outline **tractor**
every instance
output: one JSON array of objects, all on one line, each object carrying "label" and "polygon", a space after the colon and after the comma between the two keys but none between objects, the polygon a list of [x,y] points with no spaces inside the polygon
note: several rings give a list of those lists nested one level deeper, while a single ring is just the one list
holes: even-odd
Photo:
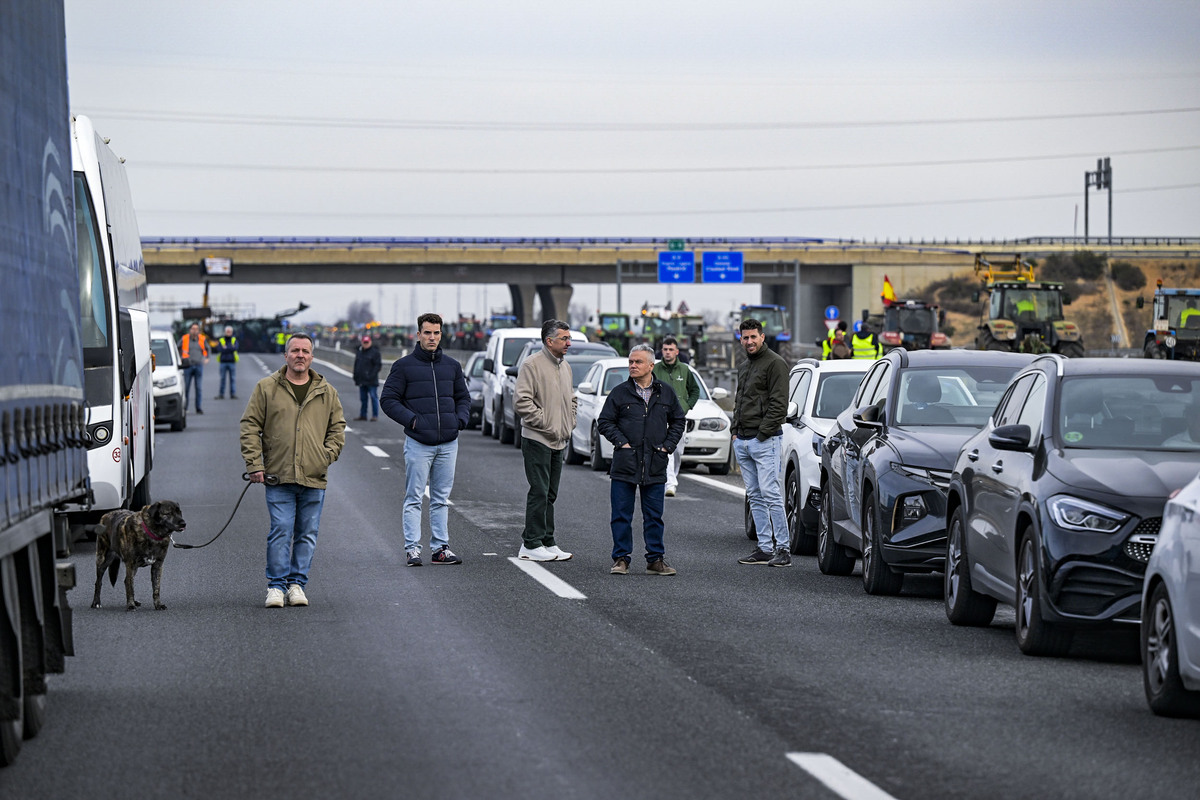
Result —
[{"label": "tractor", "polygon": [[[1147,331],[1144,342],[1144,357],[1149,358],[1196,361],[1200,359],[1200,289],[1185,289],[1163,288],[1159,278],[1153,298],[1153,327]],[[1139,297],[1135,305],[1139,308],[1144,307],[1144,298]]]},{"label": "tractor", "polygon": [[[975,262],[975,272],[989,298],[986,308],[981,311],[981,320],[975,342],[978,350],[1002,350],[1030,353],[1059,353],[1069,357],[1079,357],[1085,355],[1081,331],[1074,323],[1064,319],[1063,306],[1070,304],[1070,297],[1064,292],[1062,282],[1036,281],[1032,264],[1016,256],[1010,264],[994,264],[977,254]],[[980,291],[973,292],[973,300],[980,301]]]}]

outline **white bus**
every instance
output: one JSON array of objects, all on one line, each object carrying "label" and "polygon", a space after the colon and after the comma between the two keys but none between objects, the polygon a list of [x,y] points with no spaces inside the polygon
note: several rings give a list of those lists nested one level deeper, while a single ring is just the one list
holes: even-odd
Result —
[{"label": "white bus", "polygon": [[149,314],[145,269],[136,219],[124,166],[84,116],[72,117],[72,156],[84,366],[84,394],[90,438],[88,461],[92,498],[91,508],[77,507],[71,510],[101,513],[118,508],[139,509],[150,502],[150,476],[154,453],[154,411]]}]

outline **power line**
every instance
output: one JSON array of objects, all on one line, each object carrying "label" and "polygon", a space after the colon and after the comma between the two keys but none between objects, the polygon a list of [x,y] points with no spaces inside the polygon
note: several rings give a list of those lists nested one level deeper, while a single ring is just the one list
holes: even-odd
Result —
[{"label": "power line", "polygon": [[[1030,162],[1096,157],[1094,152],[1021,156],[855,163],[699,167],[521,168],[397,167],[348,167],[270,164],[215,164],[199,162],[143,161],[129,162],[132,169],[192,169],[238,171],[273,171],[311,173],[363,174],[494,175],[594,175],[639,174],[709,174],[754,173],[923,167]],[[1200,144],[1173,147],[1104,151],[1112,156],[1143,155],[1200,150]]]},{"label": "power line", "polygon": [[408,120],[357,118],[334,119],[323,117],[268,115],[217,114],[181,111],[145,111],[126,109],[95,109],[89,112],[93,116],[141,121],[207,124],[339,128],[354,128],[484,132],[731,132],[808,130],[986,124],[1171,115],[1198,112],[1200,106],[1162,109],[1084,112],[1056,114],[950,118],[931,118],[908,120],[874,120],[814,122],[641,122],[623,123],[601,122],[527,122],[448,120]]},{"label": "power line", "polygon": [[[173,215],[353,218],[419,219],[527,219],[550,218],[613,218],[681,216],[736,215],[909,208],[935,206],[979,204],[1072,198],[1077,197],[1077,193],[1051,193],[991,198],[970,198],[926,201],[904,201],[858,204],[794,206],[747,208],[671,210],[649,211],[583,211],[515,212],[429,212],[407,213],[367,212],[310,212],[294,211],[164,209],[139,210],[138,214]],[[1123,189],[1120,194],[1130,194],[1200,188],[1200,183]]]}]

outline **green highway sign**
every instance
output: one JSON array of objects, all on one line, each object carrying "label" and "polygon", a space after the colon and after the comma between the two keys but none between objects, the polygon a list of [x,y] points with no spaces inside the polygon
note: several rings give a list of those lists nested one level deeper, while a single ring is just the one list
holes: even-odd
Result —
[{"label": "green highway sign", "polygon": [[668,239],[668,251],[683,251],[685,248],[685,239]]}]

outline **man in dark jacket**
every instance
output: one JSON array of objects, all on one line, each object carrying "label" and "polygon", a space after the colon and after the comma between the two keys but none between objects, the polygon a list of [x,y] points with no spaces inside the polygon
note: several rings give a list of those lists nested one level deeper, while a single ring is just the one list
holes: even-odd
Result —
[{"label": "man in dark jacket", "polygon": [[735,408],[732,422],[733,448],[743,479],[750,508],[756,525],[758,545],[753,553],[739,560],[743,564],[791,567],[790,538],[780,485],[780,470],[782,431],[788,402],[789,368],[783,358],[768,348],[760,321],[748,318],[740,323],[741,342],[747,357],[738,368]]},{"label": "man in dark jacket", "polygon": [[676,571],[665,562],[663,510],[669,455],[683,436],[685,424],[685,413],[674,390],[653,375],[654,353],[650,346],[642,344],[632,347],[629,356],[630,379],[615,387],[609,395],[598,419],[598,431],[615,446],[610,471],[611,528],[614,544],[612,574],[627,574],[633,546],[632,525],[635,497],[640,488],[647,574],[675,575]]},{"label": "man in dark jacket", "polygon": [[395,361],[383,388],[381,403],[384,413],[403,426],[406,435],[405,446],[406,490],[402,520],[408,566],[421,566],[421,499],[429,485],[432,564],[462,564],[461,559],[448,548],[448,502],[453,484],[458,445],[458,432],[467,427],[470,410],[470,396],[461,364],[441,351],[442,319],[438,314],[426,313],[418,318],[418,343],[411,354]]},{"label": "man in dark jacket", "polygon": [[374,346],[371,335],[363,335],[360,348],[356,352],[352,378],[359,388],[360,400],[360,414],[355,420],[367,421],[368,399],[371,403],[371,421],[377,421],[379,412],[378,385],[378,377],[381,370],[382,360],[379,348]]},{"label": "man in dark jacket", "polygon": [[215,342],[212,349],[218,356],[219,370],[220,374],[219,391],[216,399],[224,399],[226,378],[228,376],[231,399],[237,399],[236,390],[236,369],[239,358],[239,346],[237,338],[234,334],[232,326],[225,326],[224,335]]}]

